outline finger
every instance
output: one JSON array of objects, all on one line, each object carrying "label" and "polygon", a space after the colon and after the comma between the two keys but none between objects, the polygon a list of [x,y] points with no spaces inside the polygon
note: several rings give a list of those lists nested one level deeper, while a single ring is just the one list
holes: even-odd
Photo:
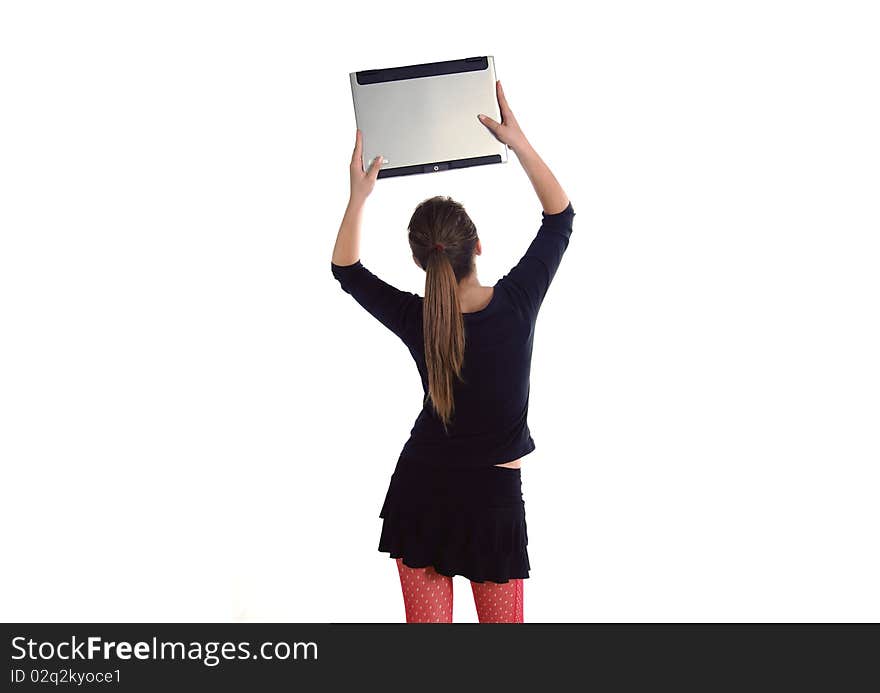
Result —
[{"label": "finger", "polygon": [[497,135],[501,124],[484,114],[479,114],[478,117],[481,122],[492,132]]},{"label": "finger", "polygon": [[377,179],[379,170],[380,170],[382,163],[382,155],[377,155],[373,160],[369,169],[368,174],[374,181]]},{"label": "finger", "polygon": [[361,153],[362,151],[362,134],[360,129],[356,129],[356,140],[351,161],[352,166],[359,165],[361,171],[363,170],[362,157]]},{"label": "finger", "polygon": [[513,115],[505,96],[500,80],[496,81],[497,87],[497,95],[501,112],[502,120],[506,121],[509,117],[513,119]]}]

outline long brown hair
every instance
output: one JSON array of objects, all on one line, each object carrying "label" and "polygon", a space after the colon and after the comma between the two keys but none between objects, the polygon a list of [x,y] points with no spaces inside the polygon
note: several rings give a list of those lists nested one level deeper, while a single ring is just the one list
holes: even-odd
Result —
[{"label": "long brown hair", "polygon": [[426,397],[431,399],[434,409],[447,431],[454,412],[453,384],[456,378],[464,383],[461,373],[464,355],[465,341],[464,325],[458,293],[458,282],[472,273],[476,246],[478,238],[476,227],[461,204],[447,196],[436,196],[423,201],[417,206],[409,224],[409,242],[414,257],[426,273],[425,294],[423,308],[423,328],[429,389]]}]

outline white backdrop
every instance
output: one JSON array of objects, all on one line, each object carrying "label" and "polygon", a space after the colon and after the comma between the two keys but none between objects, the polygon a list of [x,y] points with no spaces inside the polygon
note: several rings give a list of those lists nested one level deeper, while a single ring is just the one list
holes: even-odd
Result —
[{"label": "white backdrop", "polygon": [[[3,621],[403,621],[403,606],[394,561],[376,551],[386,484],[422,401],[418,375],[405,346],[341,291],[330,273],[330,255],[345,205],[355,128],[348,72],[491,53],[523,130],[566,188],[577,214],[572,242],[539,317],[533,362],[530,425],[537,445],[522,470],[533,570],[525,591],[526,621],[807,621],[880,619],[878,512],[880,162],[880,26],[869,2],[731,2],[490,4],[177,2],[3,3],[0,13],[0,520],[3,555],[0,614]],[[379,181],[364,214],[362,261],[388,282],[422,294],[424,275],[410,259],[405,226],[417,202],[445,193],[465,203],[484,241],[478,277],[491,285],[520,257],[540,223],[540,206],[514,154],[508,164]],[[456,579],[455,619],[476,621],[468,582]]]}]

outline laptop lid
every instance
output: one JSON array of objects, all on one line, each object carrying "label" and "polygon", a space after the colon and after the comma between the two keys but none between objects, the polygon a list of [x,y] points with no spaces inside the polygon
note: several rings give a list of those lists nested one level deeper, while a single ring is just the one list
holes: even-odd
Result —
[{"label": "laptop lid", "polygon": [[389,68],[351,72],[350,77],[357,127],[363,132],[363,161],[365,171],[377,154],[383,155],[383,167],[378,174],[379,178],[432,172],[508,161],[507,146],[497,140],[477,118],[477,113],[483,113],[500,122],[500,110],[497,104],[493,55]]}]

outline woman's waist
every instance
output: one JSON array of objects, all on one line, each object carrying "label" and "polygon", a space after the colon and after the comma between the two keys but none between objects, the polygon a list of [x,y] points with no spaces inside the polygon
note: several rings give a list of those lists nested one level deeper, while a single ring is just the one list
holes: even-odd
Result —
[{"label": "woman's waist", "polygon": [[478,506],[519,504],[523,501],[522,490],[521,469],[517,468],[500,467],[491,465],[471,468],[435,466],[421,464],[417,461],[409,460],[399,464],[392,475],[391,485],[394,497],[443,504],[451,502]]},{"label": "woman's waist", "polygon": [[413,430],[403,446],[401,453],[402,457],[422,460],[428,463],[435,462],[448,466],[478,466],[512,462],[520,459],[534,448],[529,427],[524,422],[509,428],[465,434],[453,430],[449,435]]}]

